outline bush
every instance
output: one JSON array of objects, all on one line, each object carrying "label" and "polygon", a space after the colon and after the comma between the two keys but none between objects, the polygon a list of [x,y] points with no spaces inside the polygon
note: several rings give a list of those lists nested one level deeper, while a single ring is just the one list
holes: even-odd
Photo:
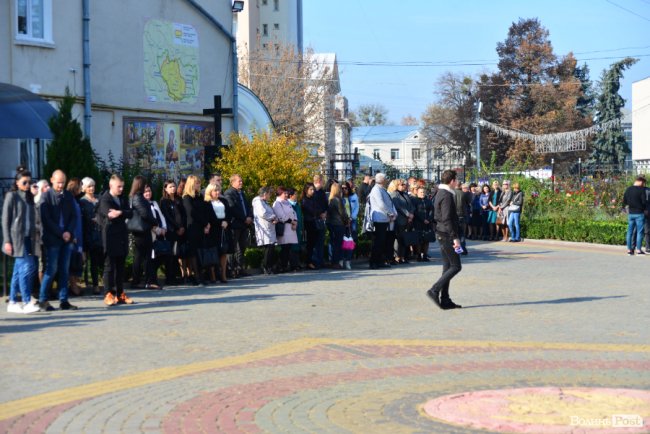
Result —
[{"label": "bush", "polygon": [[627,223],[621,220],[599,221],[582,220],[574,219],[569,220],[561,219],[536,219],[522,221],[522,233],[526,238],[543,239],[553,239],[578,242],[586,242],[613,245],[625,245],[625,235],[627,228]]},{"label": "bush", "polygon": [[245,250],[244,255],[244,263],[250,268],[256,269],[261,267],[263,256],[263,249],[256,247],[250,247]]}]

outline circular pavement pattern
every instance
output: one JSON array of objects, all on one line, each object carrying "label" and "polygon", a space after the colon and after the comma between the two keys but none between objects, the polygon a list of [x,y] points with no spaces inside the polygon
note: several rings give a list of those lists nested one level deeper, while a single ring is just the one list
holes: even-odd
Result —
[{"label": "circular pavement pattern", "polygon": [[[58,433],[99,432],[207,432],[245,433],[268,432],[353,432],[394,433],[436,432],[455,433],[475,432],[594,433],[626,433],[650,431],[650,365],[649,346],[543,343],[302,339],[240,356],[151,371],[0,404],[0,432],[17,433],[45,432]],[[615,415],[628,415],[627,423],[641,423],[641,427],[614,428],[611,423]]]}]

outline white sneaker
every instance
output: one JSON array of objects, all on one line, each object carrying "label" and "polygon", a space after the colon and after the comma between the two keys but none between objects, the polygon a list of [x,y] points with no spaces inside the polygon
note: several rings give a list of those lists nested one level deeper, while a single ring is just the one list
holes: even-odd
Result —
[{"label": "white sneaker", "polygon": [[7,307],[7,312],[10,313],[23,313],[23,308],[21,304],[16,302],[9,302],[8,306]]},{"label": "white sneaker", "polygon": [[23,304],[22,312],[25,314],[29,314],[33,313],[38,312],[40,311],[40,307],[38,305],[37,300],[33,299],[28,303],[24,305]]},{"label": "white sneaker", "polygon": [[347,270],[351,270],[351,262],[349,261],[345,261],[345,267]]}]

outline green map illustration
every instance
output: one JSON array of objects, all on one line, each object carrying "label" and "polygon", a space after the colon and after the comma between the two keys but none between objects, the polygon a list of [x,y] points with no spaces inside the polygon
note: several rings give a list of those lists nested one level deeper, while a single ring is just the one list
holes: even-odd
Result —
[{"label": "green map illustration", "polygon": [[146,98],[150,102],[167,102],[192,104],[196,102],[199,91],[199,47],[198,34],[193,26],[154,19],[150,19],[145,24],[143,37],[144,59],[144,82]]}]

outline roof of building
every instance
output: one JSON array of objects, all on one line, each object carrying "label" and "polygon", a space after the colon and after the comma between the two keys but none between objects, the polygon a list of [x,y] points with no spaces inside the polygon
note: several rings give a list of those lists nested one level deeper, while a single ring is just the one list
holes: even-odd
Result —
[{"label": "roof of building", "polygon": [[352,143],[376,143],[383,142],[390,143],[399,142],[409,138],[418,133],[419,129],[419,126],[408,126],[386,125],[379,126],[366,126],[353,128],[351,134],[351,139]]}]

